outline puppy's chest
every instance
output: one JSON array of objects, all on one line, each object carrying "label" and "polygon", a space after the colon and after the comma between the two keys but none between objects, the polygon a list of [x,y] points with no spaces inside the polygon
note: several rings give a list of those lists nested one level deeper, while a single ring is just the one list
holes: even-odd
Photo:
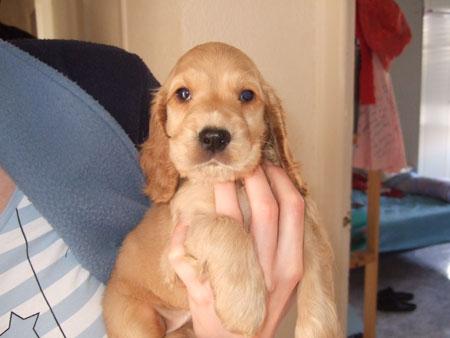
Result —
[{"label": "puppy's chest", "polygon": [[[174,225],[180,222],[184,222],[188,224],[198,216],[205,215],[212,215],[216,214],[216,209],[214,193],[214,187],[212,183],[188,182],[184,182],[178,190],[171,202],[170,208],[171,208],[172,221]],[[251,218],[251,211],[247,195],[243,186],[240,182],[236,182],[236,190],[240,208],[243,217],[245,229],[248,229]]]}]

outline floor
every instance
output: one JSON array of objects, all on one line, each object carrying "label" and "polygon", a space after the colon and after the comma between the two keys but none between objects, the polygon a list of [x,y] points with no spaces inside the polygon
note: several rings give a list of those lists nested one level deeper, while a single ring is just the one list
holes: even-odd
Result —
[{"label": "floor", "polygon": [[[413,303],[417,304],[417,309],[410,313],[386,313],[378,311],[377,328],[377,338],[398,338],[402,337],[415,338],[450,338],[450,244],[445,244],[401,253],[382,254],[380,261],[379,282],[379,289],[391,286],[394,290],[413,292],[415,296]],[[352,270],[350,278],[350,301],[362,318],[363,269]]]}]

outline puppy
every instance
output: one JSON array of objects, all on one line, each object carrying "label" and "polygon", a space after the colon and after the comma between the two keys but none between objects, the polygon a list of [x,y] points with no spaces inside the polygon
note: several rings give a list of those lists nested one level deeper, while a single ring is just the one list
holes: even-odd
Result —
[{"label": "puppy", "polygon": [[[238,49],[222,43],[205,43],[187,52],[176,64],[165,83],[155,95],[151,110],[150,137],[141,147],[141,166],[148,180],[145,191],[154,203],[142,221],[125,239],[106,290],[103,303],[105,321],[109,337],[131,338],[150,337],[194,337],[189,316],[186,289],[168,262],[168,247],[173,229],[180,220],[190,225],[185,245],[193,265],[209,279],[215,296],[215,309],[225,327],[231,331],[250,337],[255,335],[264,321],[267,291],[250,234],[243,226],[231,218],[215,214],[213,183],[221,181],[239,181],[253,172],[258,165],[267,160],[282,166],[305,199],[304,275],[297,291],[298,316],[295,337],[341,337],[335,310],[332,275],[332,255],[322,227],[318,224],[315,206],[308,196],[302,179],[287,144],[284,114],[280,101],[263,79],[253,62]],[[240,199],[245,221],[250,219],[248,203],[242,188]],[[166,318],[171,318],[172,327],[168,328]]]}]

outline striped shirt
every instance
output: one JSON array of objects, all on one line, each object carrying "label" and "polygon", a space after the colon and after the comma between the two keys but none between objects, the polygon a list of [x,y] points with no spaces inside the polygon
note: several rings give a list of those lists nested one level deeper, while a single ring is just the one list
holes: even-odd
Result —
[{"label": "striped shirt", "polygon": [[48,222],[40,214],[24,194],[16,190],[5,211],[0,216],[0,338],[12,337],[16,338],[29,337],[52,338],[57,337],[101,338],[106,336],[102,315],[101,299],[105,286],[101,283],[79,264],[68,247]]}]

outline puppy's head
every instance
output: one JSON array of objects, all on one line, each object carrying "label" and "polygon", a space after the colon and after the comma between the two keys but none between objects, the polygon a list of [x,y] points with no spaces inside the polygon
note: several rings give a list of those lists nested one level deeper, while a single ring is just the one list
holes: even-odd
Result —
[{"label": "puppy's head", "polygon": [[279,164],[285,168],[293,181],[301,189],[302,183],[287,145],[284,115],[279,99],[265,82],[253,62],[242,52],[238,49],[222,43],[206,43],[190,50],[179,60],[171,72],[167,80],[156,94],[151,108],[150,137],[142,146],[141,155],[141,165],[147,178],[146,193],[157,203],[169,201],[175,192],[180,176],[191,180],[214,181],[236,180],[250,174],[264,158]]}]

